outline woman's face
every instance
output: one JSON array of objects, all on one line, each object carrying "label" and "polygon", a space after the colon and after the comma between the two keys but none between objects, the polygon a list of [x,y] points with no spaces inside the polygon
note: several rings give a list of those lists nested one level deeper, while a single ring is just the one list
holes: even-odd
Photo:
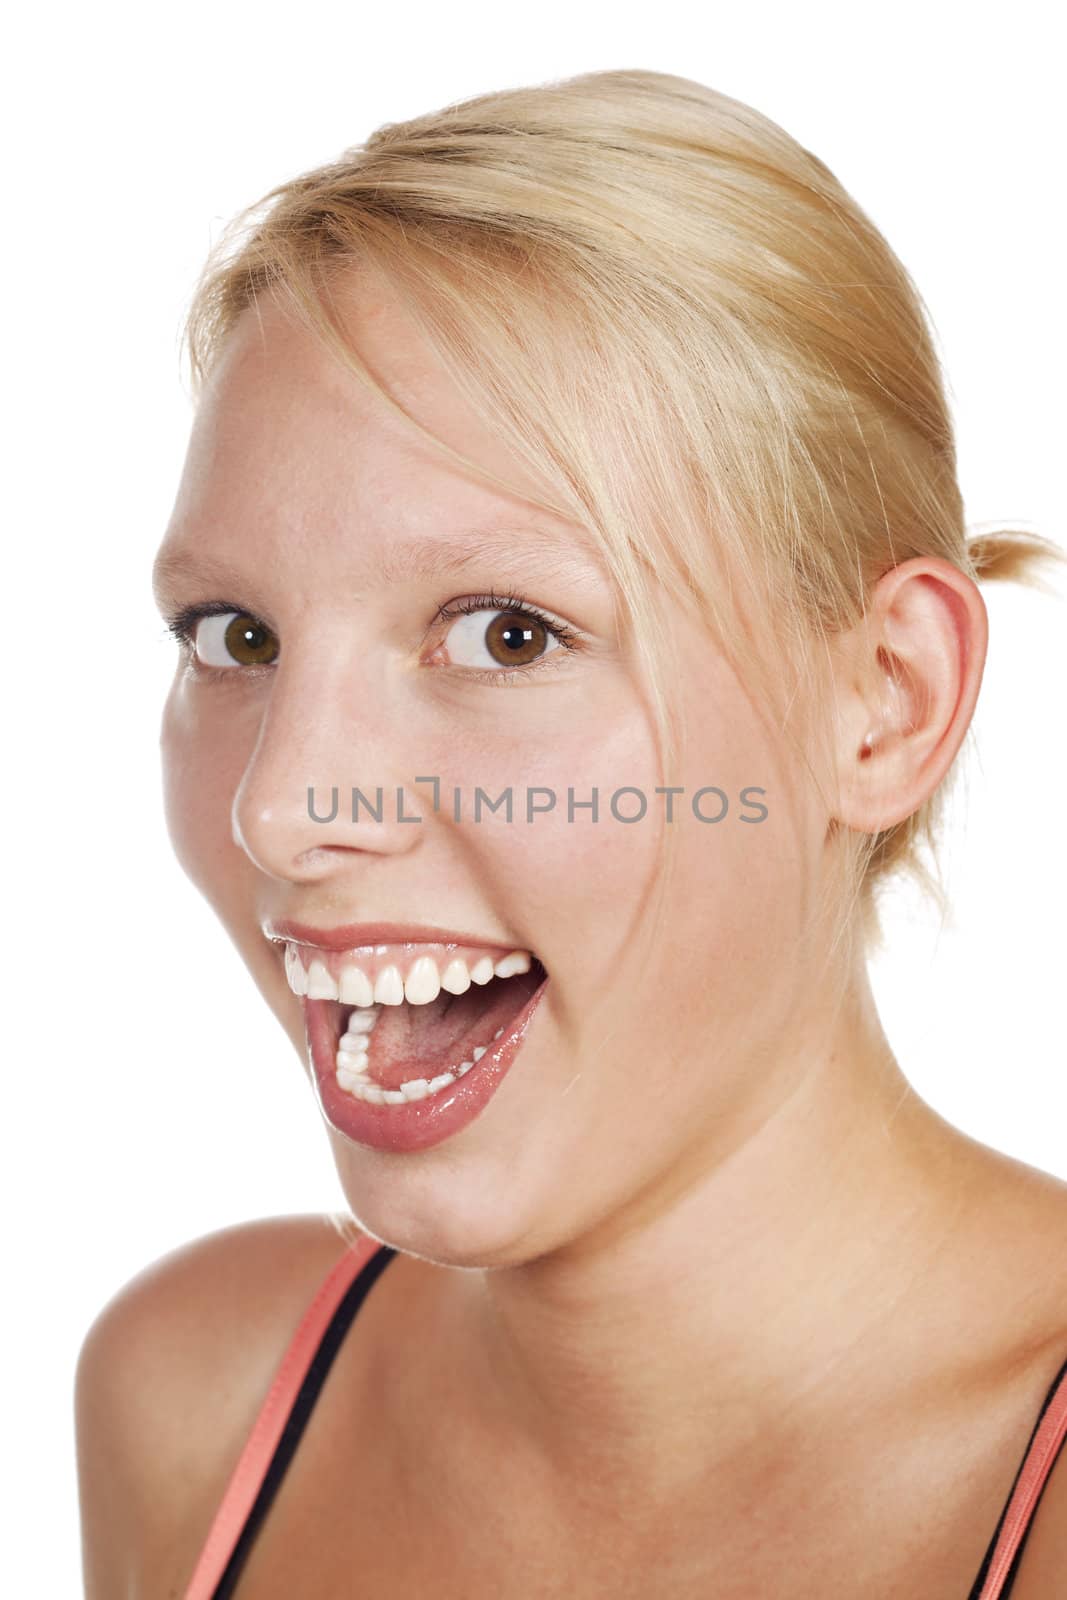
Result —
[{"label": "woman's face", "polygon": [[[164,713],[162,744],[168,825],[181,863],[221,918],[314,1083],[352,1212],[368,1230],[430,1260],[506,1264],[564,1243],[605,1218],[658,1208],[724,1158],[746,1122],[784,1093],[781,1042],[806,997],[801,927],[820,865],[827,818],[796,780],[735,676],[691,619],[674,619],[680,671],[668,687],[688,732],[669,824],[652,722],[602,559],[583,530],[453,468],[311,337],[266,303],[239,321],[199,408],[156,578],[163,612],[210,604],[217,614],[192,621]],[[333,1050],[353,1004],[299,996],[288,981],[283,924],[302,924],[287,960],[338,974],[362,961],[368,981],[429,955],[438,980],[457,951],[469,971],[480,957],[531,952],[532,969],[419,1004],[378,1004],[368,1053],[416,1078],[420,1051],[433,1066],[488,1031],[487,1052],[460,1082],[412,1103],[371,1105],[337,1084]],[[385,285],[354,279],[346,314],[350,337],[377,378],[432,433],[533,495],[538,487],[472,413]],[[657,937],[641,939],[667,828],[674,829],[675,864]],[[698,819],[692,796],[714,785],[728,801],[721,821]],[[510,789],[514,809],[487,807],[473,820],[476,789],[495,801]],[[703,818],[720,816],[724,800],[709,792],[695,802]],[[381,809],[351,809],[352,787]],[[510,615],[518,600],[540,615]]]}]

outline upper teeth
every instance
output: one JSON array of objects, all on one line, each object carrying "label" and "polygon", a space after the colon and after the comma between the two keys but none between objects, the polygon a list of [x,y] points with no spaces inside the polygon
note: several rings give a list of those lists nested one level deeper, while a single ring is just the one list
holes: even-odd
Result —
[{"label": "upper teeth", "polygon": [[517,949],[496,960],[487,954],[467,958],[449,953],[440,968],[434,955],[416,955],[405,977],[394,960],[383,966],[380,961],[344,959],[336,976],[320,956],[311,960],[306,970],[295,945],[286,944],[285,967],[289,987],[297,994],[314,999],[332,999],[361,1008],[374,1005],[425,1004],[437,998],[442,989],[455,996],[464,993],[472,984],[485,985],[495,976],[505,978],[530,970],[532,953]]},{"label": "upper teeth", "polygon": [[[373,988],[366,974],[359,967],[351,966],[343,971],[338,987],[337,999],[356,1006],[370,1006],[374,1000]],[[290,972],[290,983],[293,987],[294,976],[302,971],[298,960],[294,963],[295,973]],[[305,993],[308,980],[304,977]],[[328,981],[329,973],[325,973]]]}]

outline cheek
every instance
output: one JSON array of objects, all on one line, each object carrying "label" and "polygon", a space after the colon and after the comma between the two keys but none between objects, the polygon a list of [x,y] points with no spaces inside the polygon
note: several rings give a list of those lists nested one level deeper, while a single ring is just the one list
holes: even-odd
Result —
[{"label": "cheek", "polygon": [[[548,966],[561,976],[556,1002],[561,1019],[653,1047],[667,1016],[677,1037],[751,1017],[754,1003],[786,1006],[815,867],[812,842],[818,838],[785,748],[769,734],[726,669],[709,667],[679,703],[688,737],[672,782],[682,790],[668,805],[651,722],[632,697],[570,726],[564,725],[495,777],[516,783],[516,816],[512,827],[480,825],[485,880],[500,884],[504,902]],[[554,809],[526,822],[521,784],[554,793]],[[668,865],[659,924],[653,923],[659,874]],[[596,788],[600,805],[596,819],[587,804]]]},{"label": "cheek", "polygon": [[[623,786],[638,787],[652,800],[657,768],[651,731],[632,693],[612,685],[581,700],[563,692],[533,706],[523,700],[523,690],[499,690],[501,703],[515,695],[515,714],[494,714],[493,727],[437,747],[438,766],[418,769],[440,773],[440,846],[445,835],[461,895],[476,885],[481,901],[557,974],[571,973],[582,984],[596,980],[614,958],[613,938],[621,929],[616,907],[635,904],[656,860],[656,830],[652,805],[644,821],[626,824],[611,817],[611,795]],[[622,794],[617,805],[624,816],[638,809],[636,797]],[[511,811],[485,805],[510,793]],[[475,819],[475,790],[483,790],[480,811]],[[461,820],[453,817],[457,793],[461,799]],[[597,789],[597,819],[589,808]],[[434,853],[435,871],[445,858]]]},{"label": "cheek", "polygon": [[[755,710],[726,662],[713,658],[700,685],[686,695],[687,754],[680,780],[687,792],[680,800],[680,824],[676,831],[677,872],[689,933],[711,957],[758,969],[785,957],[800,933],[809,877],[816,864],[811,850],[818,833],[813,829],[807,790],[798,779],[795,754]],[[707,787],[696,815],[688,797]]]},{"label": "cheek", "polygon": [[[717,1042],[717,1047],[758,1035],[791,1011],[803,982],[805,923],[811,909],[820,866],[818,813],[793,751],[757,714],[725,663],[715,662],[686,698],[687,744],[678,781],[686,790],[677,800],[676,825],[668,830],[673,853],[665,895],[662,942],[653,949],[651,971],[660,1000],[656,1009],[669,1015],[673,1035]],[[705,788],[700,814],[719,821],[701,821],[694,813],[690,797]]]},{"label": "cheek", "polygon": [[[504,923],[533,948],[559,981],[555,1003],[561,1016],[579,1017],[590,993],[611,984],[631,918],[656,870],[661,832],[655,788],[659,780],[654,738],[643,709],[629,690],[577,706],[570,700],[557,717],[533,730],[525,717],[522,737],[485,741],[475,761],[451,764],[441,790],[441,811],[446,814],[456,788],[463,795],[463,826],[451,829],[454,843],[465,854],[463,869]],[[511,789],[512,817],[483,808],[480,820],[473,820],[473,798],[476,785],[494,798]],[[612,814],[613,795],[620,818],[636,815],[647,804],[643,819],[628,823]]]},{"label": "cheek", "polygon": [[552,809],[520,825],[559,924],[573,916],[584,940],[595,925],[599,948],[605,959],[612,954],[615,934],[622,931],[622,911],[635,905],[654,868],[659,851],[658,766],[652,732],[639,708],[629,707],[624,714],[587,727],[559,731],[549,749],[540,751],[524,773],[524,783],[534,789],[534,803],[548,805],[552,796]]},{"label": "cheek", "polygon": [[225,899],[224,880],[240,870],[243,856],[234,843],[231,831],[231,805],[254,742],[255,732],[251,724],[243,731],[239,719],[213,717],[205,709],[193,688],[180,673],[172,685],[162,716],[160,743],[165,819],[175,853],[186,874],[214,905]]}]

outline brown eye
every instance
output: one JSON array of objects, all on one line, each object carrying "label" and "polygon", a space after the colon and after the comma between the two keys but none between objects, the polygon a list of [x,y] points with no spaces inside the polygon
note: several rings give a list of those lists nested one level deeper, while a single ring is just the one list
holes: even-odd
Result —
[{"label": "brown eye", "polygon": [[254,617],[246,613],[230,612],[202,618],[197,626],[195,638],[195,654],[202,664],[219,668],[238,666],[254,666],[270,664],[278,655],[278,642],[276,636]]},{"label": "brown eye", "polygon": [[559,647],[561,642],[551,629],[534,616],[520,611],[494,611],[487,608],[480,608],[458,618],[451,626],[445,641],[451,664],[491,671],[503,668],[529,665]]},{"label": "brown eye", "polygon": [[502,613],[493,619],[485,631],[485,645],[491,656],[502,665],[515,664],[524,665],[536,659],[545,651],[549,637],[547,629],[536,619],[511,613]]}]

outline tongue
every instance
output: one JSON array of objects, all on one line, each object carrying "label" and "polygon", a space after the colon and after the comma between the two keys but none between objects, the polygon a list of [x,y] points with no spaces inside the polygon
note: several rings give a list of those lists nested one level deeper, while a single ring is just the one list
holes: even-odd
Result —
[{"label": "tongue", "polygon": [[384,1088],[398,1089],[403,1082],[418,1078],[430,1080],[471,1060],[474,1047],[490,1045],[497,1030],[513,1019],[540,985],[543,975],[534,965],[529,972],[506,979],[493,978],[486,987],[473,986],[459,997],[442,992],[435,1001],[418,1006],[407,1003],[382,1007],[371,1036],[367,1072],[371,1080]]}]

